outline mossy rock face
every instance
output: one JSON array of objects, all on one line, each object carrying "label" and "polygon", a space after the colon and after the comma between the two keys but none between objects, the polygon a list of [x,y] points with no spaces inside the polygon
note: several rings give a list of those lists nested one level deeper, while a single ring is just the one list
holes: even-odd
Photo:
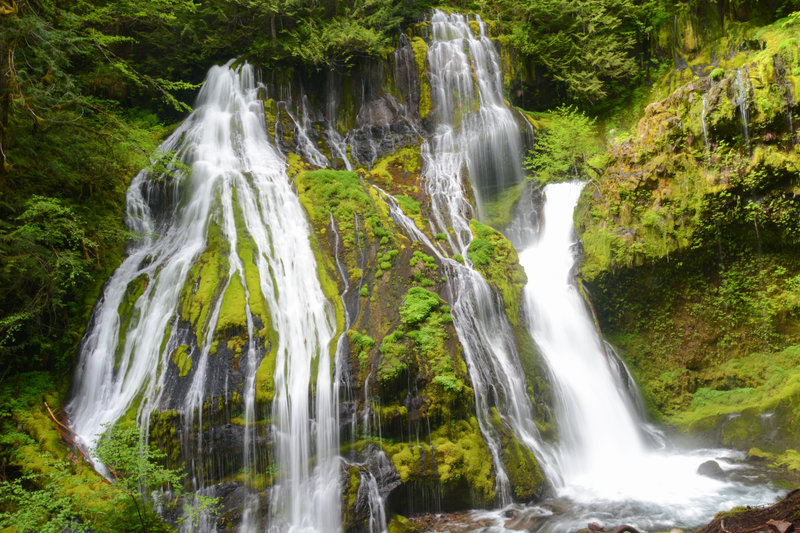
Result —
[{"label": "mossy rock face", "polygon": [[[405,424],[437,424],[452,417],[462,417],[471,410],[473,394],[447,304],[440,295],[444,281],[439,260],[419,243],[412,243],[391,218],[385,195],[369,185],[368,180],[382,180],[387,191],[406,193],[397,195],[399,205],[420,229],[424,229],[418,184],[420,163],[418,150],[401,149],[363,173],[328,171],[300,171],[295,180],[303,203],[314,225],[316,239],[323,256],[334,257],[342,267],[336,272],[349,278],[339,282],[339,292],[349,286],[345,299],[351,324],[348,334],[350,373],[353,387],[358,389],[368,382],[370,389],[367,396],[378,395],[384,416],[380,418],[384,437],[402,432]],[[361,403],[360,409],[373,407]],[[364,399],[363,391],[355,395]]]},{"label": "mossy rock face", "polygon": [[361,473],[356,465],[351,465],[343,471],[341,483],[343,489],[342,500],[342,523],[344,531],[350,531],[368,527],[369,516],[364,516],[359,511],[357,507],[359,490],[361,485]]},{"label": "mossy rock face", "polygon": [[427,74],[427,45],[421,37],[412,37],[411,44],[414,54],[414,58],[417,68],[420,81],[420,96],[418,106],[419,118],[426,119],[430,113],[432,106],[431,89]]},{"label": "mossy rock face", "polygon": [[[332,257],[341,267],[331,271],[339,276],[338,290],[343,293],[349,325],[346,340],[349,351],[349,383],[359,427],[354,430],[365,438],[346,447],[345,454],[357,460],[367,443],[381,443],[404,483],[390,494],[391,508],[404,509],[414,491],[444,492],[453,509],[491,504],[495,496],[492,460],[473,414],[474,395],[445,296],[445,279],[439,255],[418,242],[412,242],[390,216],[387,197],[368,184],[375,181],[386,191],[395,194],[400,207],[422,231],[430,231],[425,220],[427,205],[419,190],[419,151],[404,148],[376,163],[370,170],[356,173],[298,170],[295,182],[314,229],[313,242],[322,256]],[[482,233],[491,247],[488,268],[506,261],[518,267],[512,246],[498,233],[488,230]],[[430,432],[432,446],[409,442],[409,434]],[[521,458],[520,471],[532,465]],[[371,421],[363,426],[364,416]],[[520,288],[524,281],[516,278]]]},{"label": "mossy rock face", "polygon": [[200,339],[204,336],[209,313],[217,299],[221,297],[226,285],[229,267],[228,262],[229,245],[217,221],[213,218],[208,224],[206,235],[206,247],[191,269],[181,294],[179,309],[180,316],[183,321],[189,323]]},{"label": "mossy rock face", "polygon": [[[758,30],[758,45],[742,50],[735,58],[694,70],[704,75],[675,83],[674,77],[666,97],[649,105],[630,139],[611,143],[601,177],[584,188],[575,217],[585,256],[580,271],[597,312],[601,330],[617,348],[637,380],[652,415],[710,443],[768,450],[772,464],[792,465],[792,458],[782,452],[799,448],[795,438],[775,437],[774,424],[793,428],[796,422],[791,347],[800,344],[800,315],[796,310],[800,203],[794,195],[800,184],[796,132],[789,124],[796,121],[794,72],[800,52],[789,34],[793,31],[778,24]],[[696,55],[708,54],[707,41],[701,38]],[[746,110],[748,137],[744,135],[742,107]]]},{"label": "mossy rock face", "polygon": [[391,459],[401,478],[403,486],[391,495],[389,505],[400,512],[406,512],[419,503],[413,503],[423,491],[441,492],[441,503],[448,509],[461,509],[491,505],[495,496],[494,484],[495,480],[490,452],[482,438],[476,418],[472,418],[441,426],[430,434],[430,444],[407,442],[384,445],[384,450]]},{"label": "mossy rock face", "polygon": [[501,455],[513,493],[513,497],[518,501],[530,501],[542,495],[546,487],[545,479],[540,467],[538,461],[531,451],[519,443],[511,428],[502,422],[496,410],[493,409],[491,422],[500,437]]},{"label": "mossy rock face", "polygon": [[388,533],[413,533],[419,530],[407,519],[403,516],[399,515],[394,515],[387,526]]},{"label": "mossy rock face", "polygon": [[468,248],[468,256],[474,267],[499,291],[502,296],[508,318],[512,326],[518,326],[520,322],[520,308],[524,287],[527,282],[527,277],[524,270],[519,263],[518,255],[512,244],[499,232],[488,226],[476,220],[471,220],[470,227],[474,236]]},{"label": "mossy rock face", "polygon": [[[696,79],[680,86],[667,97],[648,106],[633,139],[612,145],[609,150],[609,160],[598,183],[584,191],[576,216],[586,254],[581,273],[588,281],[603,272],[662,260],[686,250],[711,245],[711,240],[731,226],[746,226],[745,220],[754,216],[761,232],[769,232],[782,241],[794,242],[795,226],[789,222],[800,207],[798,202],[784,193],[797,187],[798,154],[795,149],[796,132],[790,128],[794,82],[788,72],[797,66],[799,51],[795,41],[767,38],[765,49],[750,53],[742,67],[714,71],[714,76]],[[777,27],[768,30],[777,34],[787,31]]]}]

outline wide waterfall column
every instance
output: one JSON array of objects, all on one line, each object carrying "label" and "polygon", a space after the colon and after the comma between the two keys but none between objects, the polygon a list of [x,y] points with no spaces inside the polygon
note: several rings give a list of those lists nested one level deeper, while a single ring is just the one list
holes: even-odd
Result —
[{"label": "wide waterfall column", "polygon": [[[139,405],[139,423],[147,427],[151,410],[167,407],[182,412],[185,452],[192,452],[187,465],[194,488],[205,495],[227,473],[208,471],[203,424],[204,412],[239,395],[244,412],[243,445],[239,458],[247,480],[253,481],[258,473],[255,403],[256,372],[263,357],[275,359],[272,411],[277,468],[271,508],[267,511],[253,489],[245,499],[241,530],[337,532],[341,529],[338,447],[337,391],[332,378],[331,343],[335,330],[333,307],[323,294],[309,237],[311,227],[286,174],[286,162],[267,137],[264,113],[252,67],[246,64],[235,71],[228,66],[212,68],[198,98],[196,109],[159,150],[175,154],[179,162],[165,175],[142,171],[133,181],[127,197],[131,228],[147,231],[106,285],[82,345],[74,393],[68,409],[72,428],[90,450],[103,428],[118,421],[132,406]],[[228,367],[217,351],[234,335],[240,347],[233,369]],[[132,305],[132,317],[121,324],[119,308],[133,286],[145,286]],[[205,520],[205,528],[214,528],[213,521]],[[264,330],[256,332],[256,320]]]},{"label": "wide waterfall column", "polygon": [[742,484],[718,480],[697,474],[698,466],[706,460],[732,456],[732,451],[722,450],[671,451],[653,446],[647,438],[650,427],[636,409],[636,399],[626,385],[628,376],[607,351],[575,283],[573,270],[578,256],[577,241],[573,227],[573,213],[584,184],[575,182],[546,186],[538,241],[520,253],[520,261],[529,279],[525,292],[529,330],[551,371],[559,434],[556,490],[559,497],[569,500],[566,513],[549,521],[541,531],[555,533],[574,529],[601,517],[631,524],[641,529],[660,530],[675,526],[693,526],[708,520],[718,509],[769,501],[776,494],[766,486],[755,490]]},{"label": "wide waterfall column", "polygon": [[546,188],[542,230],[537,244],[520,253],[520,262],[524,265],[529,280],[525,290],[531,334],[541,349],[553,373],[558,377],[555,389],[560,400],[558,420],[565,459],[561,462],[566,483],[588,476],[612,477],[619,466],[615,460],[620,454],[637,455],[644,452],[644,443],[632,410],[622,390],[617,387],[614,375],[590,316],[585,312],[582,298],[569,276],[575,259],[572,214],[583,184],[572,183]]}]

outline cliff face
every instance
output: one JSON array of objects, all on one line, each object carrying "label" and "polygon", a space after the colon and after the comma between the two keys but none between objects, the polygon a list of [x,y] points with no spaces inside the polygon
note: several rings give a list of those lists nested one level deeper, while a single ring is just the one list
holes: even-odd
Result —
[{"label": "cliff face", "polygon": [[[498,496],[496,456],[500,458],[514,500],[526,501],[542,494],[546,483],[536,456],[519,442],[514,432],[492,406],[491,430],[500,448],[491,451],[476,413],[475,392],[451,312],[457,293],[449,274],[456,265],[470,261],[489,283],[515,335],[529,394],[542,431],[549,430],[548,387],[534,346],[520,319],[521,292],[526,280],[512,245],[500,232],[473,219],[473,239],[465,258],[447,242],[456,230],[433,234],[431,200],[422,184],[428,147],[422,148],[433,133],[425,24],[403,36],[385,62],[367,60],[347,76],[289,71],[265,75],[262,98],[267,138],[280,150],[288,165],[287,172],[312,229],[309,238],[317,265],[317,277],[335,318],[336,334],[329,347],[340,389],[338,417],[344,493],[341,502],[345,530],[363,530],[370,518],[370,483],[375,483],[391,514],[491,506]],[[210,217],[205,243],[181,287],[176,319],[164,332],[161,347],[169,352],[155,411],[142,410],[151,442],[168,451],[170,467],[190,469],[224,505],[219,527],[234,527],[242,518],[245,502],[254,495],[266,503],[278,478],[276,439],[270,424],[276,393],[275,372],[281,339],[269,298],[259,288],[259,244],[234,190],[230,215]],[[172,207],[190,192],[166,179],[149,186],[148,193],[164,221],[173,216]],[[130,283],[118,311],[121,323],[120,344],[137,319],[136,303],[151,281],[146,275]],[[248,422],[247,375],[251,353],[256,353],[254,422]],[[196,415],[189,415],[184,400],[198,381],[208,397]],[[253,440],[255,463],[247,464],[241,448]],[[227,204],[217,191],[213,204]],[[331,371],[312,365],[312,373]],[[232,249],[228,235],[238,236]],[[230,273],[241,264],[241,276]],[[471,110],[456,110],[463,117]]]},{"label": "cliff face", "polygon": [[586,254],[581,273],[597,307],[603,331],[629,362],[655,415],[684,430],[723,444],[744,448],[759,447],[752,454],[783,454],[777,461],[788,465],[798,442],[773,428],[793,427],[797,422],[794,346],[798,343],[797,259],[800,171],[795,124],[800,50],[793,35],[793,18],[763,28],[745,30],[743,40],[698,38],[698,42],[684,50],[686,67],[665,74],[652,92],[669,94],[649,105],[631,138],[618,138],[608,146],[608,163],[601,176],[586,187],[576,218]]}]

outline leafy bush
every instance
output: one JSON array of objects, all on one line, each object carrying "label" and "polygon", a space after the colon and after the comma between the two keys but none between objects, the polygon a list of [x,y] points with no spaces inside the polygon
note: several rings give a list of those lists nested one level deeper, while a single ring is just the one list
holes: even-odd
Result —
[{"label": "leafy bush", "polygon": [[596,135],[596,120],[570,106],[562,106],[556,109],[546,131],[540,131],[537,136],[534,148],[525,159],[525,168],[533,172],[532,178],[542,185],[548,183],[573,179],[587,179],[590,170],[595,170],[588,164],[592,156],[599,151]]}]

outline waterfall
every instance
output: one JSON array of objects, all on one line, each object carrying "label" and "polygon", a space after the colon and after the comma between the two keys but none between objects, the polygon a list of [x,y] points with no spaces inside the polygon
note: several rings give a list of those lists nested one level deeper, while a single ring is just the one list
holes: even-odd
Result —
[{"label": "waterfall", "polygon": [[[309,136],[309,133],[312,129],[312,121],[313,111],[308,101],[308,96],[304,93],[301,97],[300,105],[297,110],[298,116],[296,116],[290,111],[288,106],[284,105],[285,111],[294,124],[294,138],[299,153],[308,161],[315,166],[320,167],[325,167],[329,166],[330,162],[326,156],[321,153]],[[339,139],[334,136],[331,140],[338,141]],[[329,136],[331,131],[335,131],[331,125]],[[347,164],[346,154],[344,160]]]},{"label": "waterfall", "polygon": [[[723,450],[698,450],[691,453],[681,453],[663,448],[663,438],[650,438],[648,426],[625,385],[628,374],[611,352],[605,349],[583,300],[572,279],[577,254],[572,215],[583,185],[579,183],[547,185],[544,191],[545,200],[538,240],[519,255],[529,280],[525,293],[529,329],[551,371],[556,403],[556,417],[559,422],[558,470],[555,486],[558,496],[570,500],[571,516],[549,522],[544,531],[563,531],[602,517],[616,521],[623,519],[641,529],[663,529],[676,524],[696,525],[711,516],[716,510],[734,505],[756,505],[770,502],[776,493],[765,487],[754,488],[697,475],[698,466],[706,460],[729,456],[734,452]],[[662,443],[659,450],[653,445],[654,441]]]},{"label": "waterfall", "polygon": [[705,147],[706,155],[707,162],[710,162],[710,150],[708,128],[707,120],[708,100],[709,96],[707,91],[703,96],[702,104],[701,121],[704,138]]},{"label": "waterfall", "polygon": [[[333,309],[321,290],[304,212],[286,174],[286,162],[268,138],[253,68],[246,64],[234,71],[229,65],[211,68],[191,116],[161,145],[161,152],[174,153],[176,161],[165,174],[145,170],[135,177],[127,193],[128,225],[141,235],[105,287],[81,347],[72,398],[67,407],[71,427],[89,449],[108,424],[113,424],[138,403],[138,422],[146,430],[153,409],[174,409],[182,414],[181,437],[190,455],[187,465],[194,490],[206,492],[208,485],[232,473],[216,461],[203,424],[204,410],[239,394],[244,412],[241,458],[234,462],[251,482],[266,465],[258,461],[255,404],[256,371],[263,357],[274,357],[274,398],[272,404],[272,425],[277,471],[269,517],[261,516],[258,496],[251,494],[246,500],[241,529],[247,531],[336,531],[340,530],[337,399],[329,346],[336,330]],[[238,326],[243,345],[231,368],[224,368],[216,347],[229,313],[224,304],[228,297],[246,320]],[[136,282],[144,287],[132,306],[130,322],[126,324],[118,310]],[[185,308],[200,298],[196,315]]]},{"label": "waterfall", "polygon": [[[485,23],[476,17],[479,35],[474,34],[465,16],[457,14],[447,15],[437,9],[431,17],[432,38],[428,51],[435,131],[430,143],[429,171],[425,173],[426,184],[434,207],[434,220],[442,232],[452,223],[456,234],[457,246],[462,247],[468,239],[468,229],[462,223],[470,218],[468,199],[462,189],[463,185],[457,178],[465,168],[473,190],[478,218],[482,218],[482,206],[497,194],[522,181],[522,139],[520,129],[511,111],[504,102],[502,87],[502,70],[497,52],[491,39],[487,36]],[[452,201],[454,195],[459,201]]]},{"label": "waterfall", "polygon": [[746,68],[738,68],[736,74],[735,80],[736,94],[736,102],[739,109],[742,126],[742,130],[746,145],[749,149],[750,141],[749,135],[748,86],[749,73]]},{"label": "waterfall", "polygon": [[[476,18],[479,34],[474,35],[465,16],[455,14],[449,15],[437,10],[431,17],[432,38],[428,49],[435,131],[434,137],[420,147],[424,162],[422,182],[431,199],[433,233],[446,233],[451,251],[468,258],[467,248],[472,238],[469,222],[472,211],[463,180],[470,180],[480,210],[481,201],[521,181],[521,136],[513,117],[502,98],[502,73],[497,53],[480,18]],[[399,225],[405,228],[413,238],[424,242],[441,259],[449,284],[453,319],[475,393],[477,419],[494,461],[498,504],[511,502],[510,483],[504,467],[498,431],[491,423],[491,410],[495,408],[503,422],[519,441],[542,460],[546,455],[533,419],[532,410],[511,327],[506,317],[502,302],[482,276],[472,268],[467,258],[463,265],[447,257],[444,247],[431,243],[395,205],[392,212]]]},{"label": "waterfall", "polygon": [[339,80],[334,74],[333,69],[327,72],[327,92],[325,110],[327,128],[325,133],[331,154],[332,163],[336,163],[337,159],[341,160],[347,171],[353,170],[352,164],[348,155],[348,147],[344,138],[336,128],[338,116],[338,107],[340,99],[336,84]]}]

